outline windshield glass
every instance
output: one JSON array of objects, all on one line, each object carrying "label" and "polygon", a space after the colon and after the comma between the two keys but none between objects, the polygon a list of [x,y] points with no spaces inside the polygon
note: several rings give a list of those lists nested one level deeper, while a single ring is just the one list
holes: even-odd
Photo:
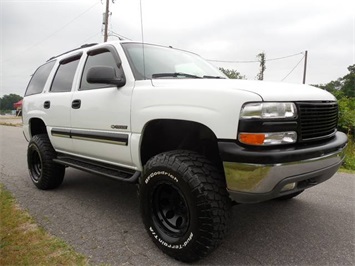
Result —
[{"label": "windshield glass", "polygon": [[188,52],[172,48],[152,45],[144,44],[144,51],[142,43],[124,43],[122,44],[136,80],[160,78],[225,78],[227,77],[215,67],[204,60],[198,55]]}]

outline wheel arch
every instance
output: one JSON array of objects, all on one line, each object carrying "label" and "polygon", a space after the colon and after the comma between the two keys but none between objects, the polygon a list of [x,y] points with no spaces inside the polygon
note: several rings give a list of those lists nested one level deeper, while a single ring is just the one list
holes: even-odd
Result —
[{"label": "wheel arch", "polygon": [[223,167],[218,148],[217,138],[214,132],[207,126],[197,122],[193,121],[173,119],[158,119],[147,122],[142,132],[140,151],[140,157],[142,165],[144,166],[148,160],[154,156],[163,152],[174,150],[187,150],[194,151],[206,157],[215,164],[215,166],[223,171]]},{"label": "wheel arch", "polygon": [[46,125],[42,119],[38,118],[31,118],[29,121],[29,128],[30,136],[31,138],[35,136],[36,135],[42,134],[46,134],[48,135],[47,129]]}]

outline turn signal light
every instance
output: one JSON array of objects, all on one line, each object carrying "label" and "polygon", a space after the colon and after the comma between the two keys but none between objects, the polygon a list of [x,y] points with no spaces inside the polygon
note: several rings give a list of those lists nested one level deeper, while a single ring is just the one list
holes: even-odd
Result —
[{"label": "turn signal light", "polygon": [[239,141],[245,144],[254,145],[263,145],[264,143],[265,138],[265,134],[261,133],[240,133],[239,136]]},{"label": "turn signal light", "polygon": [[274,145],[291,144],[296,142],[297,140],[297,133],[293,131],[289,131],[291,132],[278,132],[256,133],[249,133],[241,132],[238,137],[239,141],[244,144],[262,146],[260,145],[267,146]]}]

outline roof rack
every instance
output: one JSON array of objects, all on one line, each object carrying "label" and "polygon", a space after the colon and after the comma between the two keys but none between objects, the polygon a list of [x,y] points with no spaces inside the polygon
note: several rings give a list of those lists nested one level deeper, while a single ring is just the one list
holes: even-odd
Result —
[{"label": "roof rack", "polygon": [[54,56],[47,60],[47,62],[54,59],[58,57],[74,51],[79,50],[83,48],[85,48],[93,46],[99,44],[97,43],[92,43],[88,44],[85,44],[80,46],[80,47],[73,49],[61,54]]}]

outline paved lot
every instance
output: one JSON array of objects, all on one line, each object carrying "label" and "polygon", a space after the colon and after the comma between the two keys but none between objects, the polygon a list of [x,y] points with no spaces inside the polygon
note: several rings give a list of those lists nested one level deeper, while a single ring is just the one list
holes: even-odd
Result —
[{"label": "paved lot", "polygon": [[[62,238],[80,252],[89,257],[94,264],[106,263],[112,265],[175,265],[179,263],[161,253],[150,240],[143,227],[140,216],[135,186],[119,182],[67,168],[66,178],[61,188],[51,191],[40,191],[33,186],[28,176],[26,162],[26,151],[27,143],[23,137],[21,128],[15,127],[0,126],[0,180],[15,196],[22,207],[27,209],[39,224],[52,234]],[[288,202],[273,201],[252,205],[238,205],[233,208],[233,216],[232,227],[229,235],[219,249],[197,264],[206,265],[355,265],[355,175],[338,173],[327,182],[304,193],[297,198]]]}]

